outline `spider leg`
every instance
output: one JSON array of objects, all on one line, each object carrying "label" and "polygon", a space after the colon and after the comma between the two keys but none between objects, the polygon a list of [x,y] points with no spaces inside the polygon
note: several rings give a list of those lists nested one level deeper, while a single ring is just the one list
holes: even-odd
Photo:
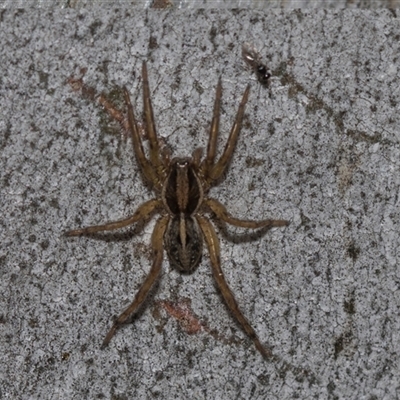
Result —
[{"label": "spider leg", "polygon": [[250,88],[250,84],[246,88],[239,106],[234,125],[233,126],[228,139],[223,153],[219,159],[216,164],[213,165],[207,177],[209,181],[214,181],[219,179],[224,172],[230,160],[236,144],[238,136],[241,126],[245,108],[248,99]]},{"label": "spider leg", "polygon": [[143,61],[142,68],[143,90],[143,98],[144,112],[147,132],[149,140],[150,148],[150,160],[156,171],[162,171],[162,163],[160,157],[160,148],[157,136],[155,127],[153,111],[151,102],[149,85],[147,68],[145,60]]},{"label": "spider leg", "polygon": [[200,167],[204,176],[207,177],[212,166],[213,166],[216,154],[217,140],[219,129],[219,125],[220,107],[222,92],[222,88],[221,77],[219,79],[216,92],[216,96],[214,104],[213,116],[210,131],[206,157],[202,162]]},{"label": "spider leg", "polygon": [[133,146],[136,157],[140,167],[144,175],[156,188],[160,189],[160,178],[157,173],[157,172],[145,155],[136,119],[134,115],[133,109],[130,98],[129,93],[124,86],[124,96],[128,111],[128,118],[129,128],[131,133]]},{"label": "spider leg", "polygon": [[94,233],[102,231],[106,231],[118,229],[132,224],[141,220],[145,218],[151,214],[156,208],[161,206],[162,202],[157,199],[152,199],[142,204],[136,211],[133,215],[125,219],[120,220],[101,225],[93,226],[72,230],[65,233],[66,236],[77,236]]},{"label": "spider leg", "polygon": [[196,216],[205,238],[209,251],[212,266],[213,274],[215,280],[228,307],[242,327],[246,334],[250,337],[258,351],[261,353],[264,358],[269,359],[274,356],[273,355],[270,349],[262,345],[254,330],[240,310],[238,305],[226,281],[220,265],[220,248],[218,239],[214,229],[210,223],[204,218],[200,216]]},{"label": "spider leg", "polygon": [[143,283],[136,295],[133,301],[122,313],[115,322],[107,334],[102,344],[101,348],[106,347],[118,328],[123,324],[139,309],[160,273],[163,257],[163,237],[170,217],[167,215],[158,220],[154,229],[152,237],[153,263],[149,273]]},{"label": "spider leg", "polygon": [[283,220],[265,220],[257,221],[243,220],[232,217],[228,212],[225,206],[215,199],[208,198],[203,201],[211,209],[218,218],[227,223],[238,227],[249,228],[254,229],[266,227],[276,227],[287,226],[289,223],[289,221]]}]

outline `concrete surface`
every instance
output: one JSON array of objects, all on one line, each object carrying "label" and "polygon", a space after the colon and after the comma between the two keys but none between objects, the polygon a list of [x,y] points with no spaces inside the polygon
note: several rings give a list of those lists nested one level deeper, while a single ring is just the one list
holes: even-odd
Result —
[{"label": "concrete surface", "polygon": [[[0,30],[0,135],[1,161],[0,274],[0,398],[5,399],[172,399],[394,399],[399,397],[399,225],[400,141],[399,78],[400,22],[398,10],[286,11],[143,11],[123,6],[93,10],[2,11]],[[228,176],[211,194],[224,203],[235,216],[251,218],[289,218],[291,226],[250,237],[241,228],[221,232],[222,266],[240,305],[262,341],[272,348],[277,360],[266,363],[226,309],[213,282],[207,252],[195,274],[183,276],[171,269],[165,258],[162,278],[135,322],[120,329],[105,350],[98,348],[113,320],[131,300],[151,265],[149,242],[154,221],[139,230],[133,228],[92,238],[64,238],[64,230],[123,218],[153,194],[142,184],[129,139],[126,143],[117,124],[111,121],[98,105],[72,90],[67,81],[88,68],[83,80],[121,105],[120,87],[127,85],[138,115],[142,114],[140,64],[147,59],[158,132],[177,154],[190,154],[195,147],[206,145],[217,79],[221,74],[224,87],[220,147],[226,139],[245,86],[251,81],[252,89],[243,128]],[[240,58],[242,42],[251,42],[272,71],[270,88],[261,87]],[[187,310],[177,318],[172,310]]]}]

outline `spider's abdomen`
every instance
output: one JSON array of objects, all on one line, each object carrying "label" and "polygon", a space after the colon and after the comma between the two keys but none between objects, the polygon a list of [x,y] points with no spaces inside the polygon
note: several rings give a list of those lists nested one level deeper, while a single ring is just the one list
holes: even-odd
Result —
[{"label": "spider's abdomen", "polygon": [[195,217],[181,215],[170,219],[167,229],[164,236],[164,243],[171,265],[182,271],[189,272],[193,270],[199,263],[202,255],[203,239],[200,228]]}]

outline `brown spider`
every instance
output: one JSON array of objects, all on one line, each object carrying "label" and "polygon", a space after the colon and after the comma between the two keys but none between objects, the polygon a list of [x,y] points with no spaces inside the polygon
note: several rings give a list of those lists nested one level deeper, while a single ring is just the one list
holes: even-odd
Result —
[{"label": "brown spider", "polygon": [[236,119],[221,157],[215,162],[219,124],[220,106],[222,89],[221,78],[218,82],[206,157],[201,161],[202,149],[198,148],[193,153],[191,158],[170,158],[170,153],[162,150],[156,133],[152,106],[151,102],[146,63],[143,62],[142,70],[143,84],[143,94],[145,125],[149,142],[149,157],[146,157],[128,92],[124,87],[125,100],[128,110],[128,120],[136,158],[144,176],[154,188],[157,197],[142,204],[132,216],[115,222],[73,230],[66,233],[67,236],[77,236],[112,230],[124,227],[145,219],[157,210],[162,216],[156,223],[152,236],[153,263],[149,273],[132,302],[115,321],[103,342],[102,347],[107,346],[117,329],[129,320],[142,304],[154,283],[160,274],[163,257],[163,247],[165,246],[171,265],[184,272],[190,272],[199,264],[202,254],[203,236],[208,247],[214,278],[227,305],[246,333],[252,340],[260,353],[266,358],[272,357],[271,351],[262,345],[252,327],[242,313],[225,279],[220,263],[220,245],[214,228],[204,213],[211,213],[224,222],[238,227],[253,228],[279,227],[289,225],[287,220],[272,220],[252,221],[236,219],[229,214],[223,204],[207,196],[210,188],[216,184],[226,170],[236,144],[249,94],[250,86],[246,88],[236,116]]}]

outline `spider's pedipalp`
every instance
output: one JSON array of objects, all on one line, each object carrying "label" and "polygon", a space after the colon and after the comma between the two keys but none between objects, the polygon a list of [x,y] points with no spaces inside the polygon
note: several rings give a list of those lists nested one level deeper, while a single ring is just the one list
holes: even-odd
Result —
[{"label": "spider's pedipalp", "polygon": [[123,324],[137,311],[144,301],[153,285],[160,273],[163,259],[163,237],[169,221],[169,216],[165,216],[158,220],[154,229],[152,236],[153,263],[150,271],[135,297],[133,301],[119,317],[114,323],[112,327],[106,336],[102,344],[102,348],[106,347],[118,328]]},{"label": "spider's pedipalp", "polygon": [[267,359],[271,359],[273,355],[270,349],[262,345],[256,333],[241,311],[234,296],[225,279],[220,263],[220,250],[219,241],[215,231],[210,222],[201,216],[196,216],[208,247],[212,268],[214,278],[227,305],[230,310],[242,327],[246,334],[250,337],[258,351]]},{"label": "spider's pedipalp", "polygon": [[194,150],[192,154],[192,160],[193,168],[197,171],[199,167],[201,162],[201,158],[203,153],[203,149],[204,148],[200,147]]}]

